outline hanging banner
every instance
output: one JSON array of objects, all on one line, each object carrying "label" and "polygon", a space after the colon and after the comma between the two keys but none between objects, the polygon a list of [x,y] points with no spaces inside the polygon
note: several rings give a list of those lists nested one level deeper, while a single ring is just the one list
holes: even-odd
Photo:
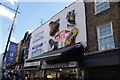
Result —
[{"label": "hanging banner", "polygon": [[13,42],[10,42],[10,43],[7,55],[6,62],[12,64],[14,64],[14,61],[17,49],[18,44]]},{"label": "hanging banner", "polygon": [[16,54],[15,61],[17,64],[18,60],[21,47],[21,40],[18,44]]}]

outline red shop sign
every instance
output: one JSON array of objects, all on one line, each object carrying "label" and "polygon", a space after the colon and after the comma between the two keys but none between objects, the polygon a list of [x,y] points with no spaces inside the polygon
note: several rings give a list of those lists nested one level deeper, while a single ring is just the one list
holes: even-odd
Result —
[{"label": "red shop sign", "polygon": [[64,30],[62,31],[55,36],[55,40],[59,41],[59,40],[67,38],[69,34],[71,31],[67,30]]}]

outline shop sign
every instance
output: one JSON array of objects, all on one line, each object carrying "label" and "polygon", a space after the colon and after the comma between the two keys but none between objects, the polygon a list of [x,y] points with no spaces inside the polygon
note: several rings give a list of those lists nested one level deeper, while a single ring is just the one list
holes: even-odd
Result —
[{"label": "shop sign", "polygon": [[33,49],[31,50],[35,50],[41,47],[42,45],[43,47],[43,43],[41,43],[37,45],[31,48]]},{"label": "shop sign", "polygon": [[46,69],[59,68],[64,68],[73,67],[77,67],[77,62],[75,61],[71,61],[73,62],[68,62],[56,64],[44,64],[42,65],[42,69]]},{"label": "shop sign", "polygon": [[43,52],[42,48],[43,44],[44,43],[41,43],[33,47],[32,48],[32,57],[35,57],[41,55]]},{"label": "shop sign", "polygon": [[44,31],[41,31],[41,32],[35,35],[33,41],[33,43],[44,38],[43,33],[44,35]]},{"label": "shop sign", "polygon": [[43,64],[42,69],[46,69],[57,68],[63,68],[68,67],[69,64],[67,63],[62,63],[58,64],[48,64],[50,65],[46,64],[48,65],[44,65]]},{"label": "shop sign", "polygon": [[55,36],[55,40],[59,41],[59,40],[67,38],[70,32],[69,30],[64,30],[62,31]]},{"label": "shop sign", "polygon": [[20,53],[21,41],[18,43],[17,50],[15,60],[16,64],[18,62],[19,54]]},{"label": "shop sign", "polygon": [[25,63],[24,67],[33,66],[39,66],[40,65],[40,61],[36,61],[32,62],[29,62]]},{"label": "shop sign", "polygon": [[76,67],[78,63],[79,62],[74,61],[73,62],[69,62],[69,67]]}]

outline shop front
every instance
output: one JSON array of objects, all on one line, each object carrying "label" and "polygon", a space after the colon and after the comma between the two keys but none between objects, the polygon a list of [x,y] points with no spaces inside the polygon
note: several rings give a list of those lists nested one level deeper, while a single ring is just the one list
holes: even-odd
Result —
[{"label": "shop front", "polygon": [[43,75],[44,77],[43,70],[37,70],[33,69],[35,70],[25,70],[25,79],[30,80],[42,80],[44,78]]},{"label": "shop front", "polygon": [[[84,65],[83,56],[83,52],[84,48],[81,43],[79,43],[72,45],[68,46],[55,50],[47,52],[43,54],[38,57],[29,59],[27,61],[33,62],[38,60],[40,61],[39,68],[38,72],[35,74],[36,73],[32,74],[36,76],[39,74],[39,77],[44,80],[51,79],[56,79],[60,80],[58,79],[65,80],[65,79],[68,80],[66,79],[71,80],[79,80],[79,78],[83,75]],[[35,72],[37,71],[36,69]]]},{"label": "shop front", "polygon": [[46,70],[46,75],[47,79],[53,78],[56,79],[63,79],[64,80],[64,79],[68,80],[66,79],[71,80],[76,80],[77,78],[77,69],[76,68],[72,68],[70,69],[58,69]]},{"label": "shop front", "polygon": [[24,69],[24,77],[26,80],[31,79],[29,80],[34,80],[38,79],[39,80],[41,76],[41,74],[40,76],[41,70],[39,69],[40,63],[40,61],[36,61],[30,62],[25,61],[24,67],[23,71]]},{"label": "shop front", "polygon": [[40,78],[40,70],[36,67],[37,68],[28,67],[30,68],[26,68],[22,69],[24,70],[24,79],[30,80],[29,79],[31,80],[38,79]]},{"label": "shop front", "polygon": [[45,74],[45,80],[46,80],[49,79],[47,80],[51,79],[66,80],[78,80],[82,75],[80,74],[84,74],[82,72],[83,68],[80,68],[78,64],[78,62],[74,61],[70,61],[72,62],[68,62],[53,64],[47,64],[47,65],[43,63],[43,66],[41,68],[44,70]]}]

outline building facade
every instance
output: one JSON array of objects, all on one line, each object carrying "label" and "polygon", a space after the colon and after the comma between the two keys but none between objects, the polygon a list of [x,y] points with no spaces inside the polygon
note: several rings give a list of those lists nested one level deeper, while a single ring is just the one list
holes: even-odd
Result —
[{"label": "building facade", "polygon": [[14,63],[13,68],[14,66],[13,71],[14,69],[14,73],[16,73],[18,79],[19,78],[24,79],[24,75],[25,75],[23,68],[24,66],[24,62],[25,60],[28,56],[29,46],[30,42],[31,34],[27,31],[24,35],[23,39],[18,43],[17,50]]},{"label": "building facade", "polygon": [[85,47],[87,47],[86,25],[85,10],[85,6],[83,1],[81,2],[78,1],[73,3],[69,6],[64,9],[54,16],[48,21],[42,25],[32,32],[31,37],[29,52],[28,59],[27,58],[24,66],[24,70],[29,73],[30,78],[44,78],[44,80],[45,80],[50,77],[57,79],[61,78],[62,79],[69,78],[74,78],[78,79],[82,70],[83,66],[83,52]]},{"label": "building facade", "polygon": [[[24,69],[28,74],[27,76],[31,79],[36,78],[42,78],[43,80],[47,80],[47,78],[54,78],[59,79],[59,78],[64,80],[70,78],[82,79],[87,80],[99,80],[120,79],[119,74],[120,76],[120,68],[119,70],[120,64],[120,34],[119,36],[120,30],[120,14],[119,16],[120,10],[120,2],[111,2],[108,0],[99,1],[97,0],[93,0],[93,2],[79,2],[79,0],[70,5],[54,16],[48,21],[39,27],[31,33],[31,38],[29,50],[28,59],[25,60]],[[70,36],[74,34],[74,36]],[[84,57],[83,55],[84,52]]]},{"label": "building facade", "polygon": [[120,50],[120,22],[119,24],[120,20],[120,2],[110,2],[110,0],[105,0],[100,2],[97,0],[93,2],[86,2],[86,9],[87,27],[88,49],[87,54],[89,55],[85,56],[85,80],[90,80],[111,79],[116,79],[116,80],[120,79],[119,75],[120,75],[119,69],[120,65],[120,54],[119,56]]}]

